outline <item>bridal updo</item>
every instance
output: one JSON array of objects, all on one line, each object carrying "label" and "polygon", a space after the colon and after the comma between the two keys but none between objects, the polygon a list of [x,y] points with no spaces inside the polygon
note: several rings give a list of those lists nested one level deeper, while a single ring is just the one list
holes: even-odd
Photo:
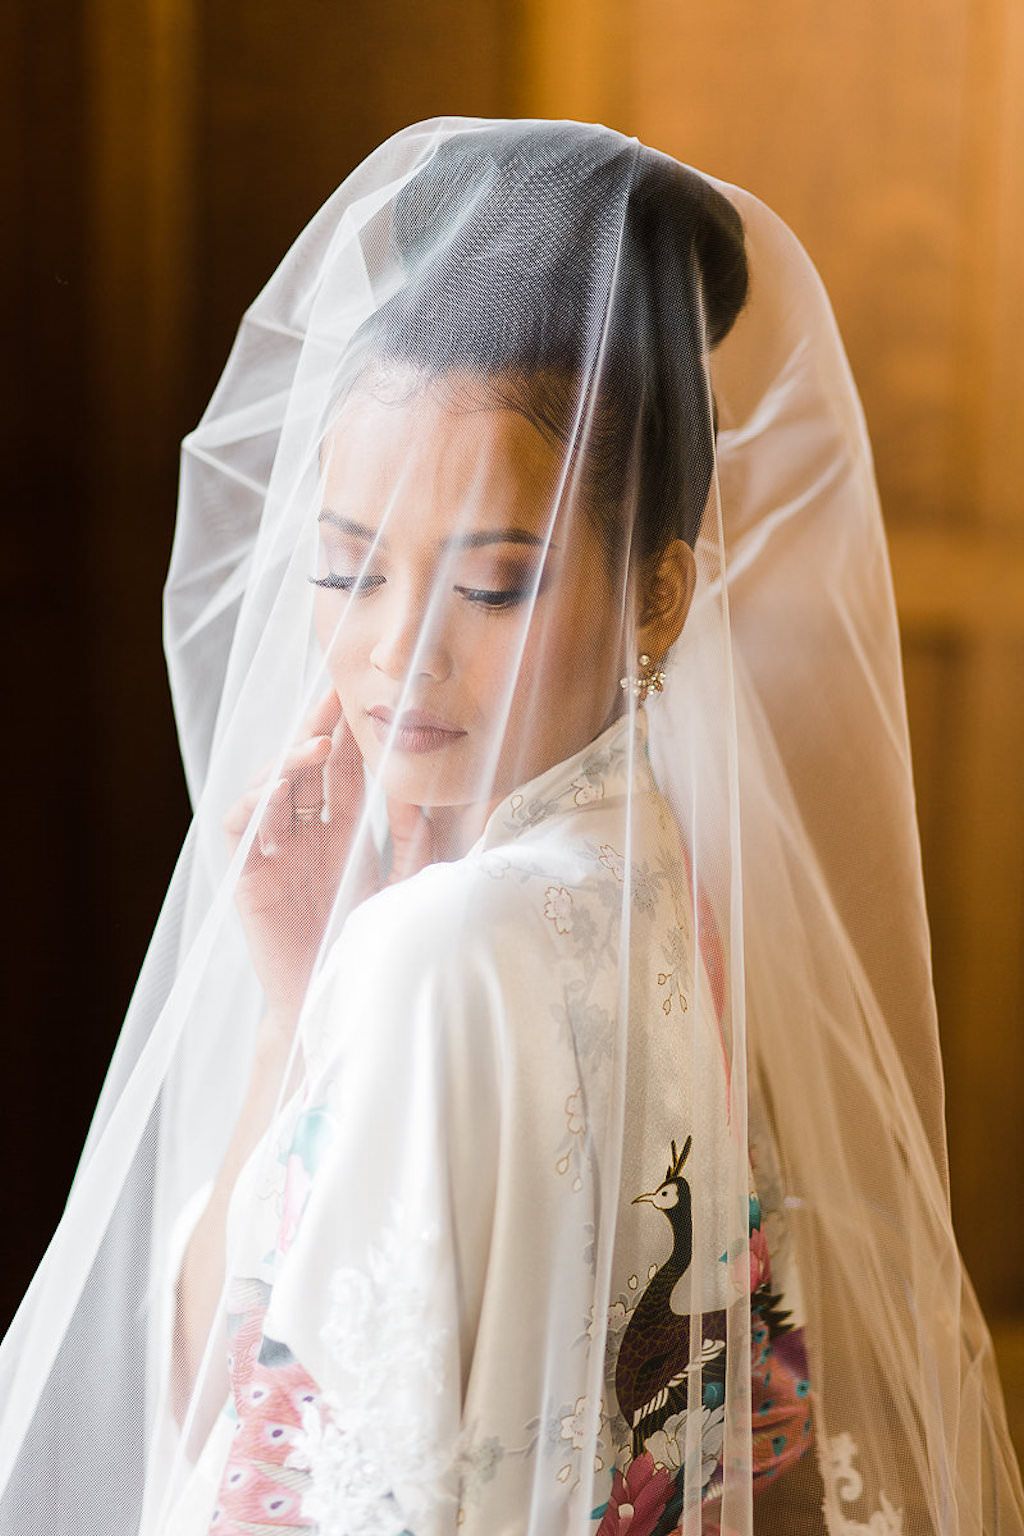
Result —
[{"label": "bridal updo", "polygon": [[667,157],[601,127],[526,121],[462,133],[445,142],[396,198],[389,234],[402,281],[358,337],[354,382],[394,401],[426,388],[442,388],[469,410],[497,404],[524,414],[546,438],[570,450],[571,471],[613,563],[627,556],[643,565],[675,538],[696,543],[714,464],[715,410],[707,372],[707,354],[726,337],[746,301],[748,276],[742,221],[732,205],[702,178]]}]

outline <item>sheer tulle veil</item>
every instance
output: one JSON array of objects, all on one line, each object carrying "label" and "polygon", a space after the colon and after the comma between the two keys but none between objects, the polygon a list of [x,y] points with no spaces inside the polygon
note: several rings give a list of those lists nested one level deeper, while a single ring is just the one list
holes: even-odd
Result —
[{"label": "sheer tulle veil", "polygon": [[[894,597],[865,424],[825,291],[795,236],[756,198],[599,126],[444,118],[406,128],[375,151],[323,206],[249,310],[207,413],[183,446],[178,526],[165,599],[165,647],[194,815],[101,1098],[65,1215],[0,1355],[0,1531],[92,1533],[319,1530],[323,1535],[601,1531],[603,1536],[815,1531],[942,1536],[1023,1532],[1022,1497],[987,1336],[950,1225],[937,1027]],[[226,1216],[224,1278],[203,1346],[182,1362],[178,1277],[226,1156],[276,1000],[298,1020]],[[252,936],[269,909],[291,937],[260,969]],[[665,650],[650,654],[674,591],[686,620]],[[259,907],[260,880],[288,865],[290,882]]]}]

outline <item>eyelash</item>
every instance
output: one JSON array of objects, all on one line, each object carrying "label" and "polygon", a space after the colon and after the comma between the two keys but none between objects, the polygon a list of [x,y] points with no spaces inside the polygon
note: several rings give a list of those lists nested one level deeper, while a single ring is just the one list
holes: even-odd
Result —
[{"label": "eyelash", "polygon": [[309,577],[310,582],[315,585],[332,590],[339,590],[358,593],[373,589],[380,584],[383,578],[369,578],[343,577],[331,572],[325,577]]},{"label": "eyelash", "polygon": [[[514,606],[529,596],[530,587],[519,587],[500,590],[478,589],[455,587],[455,591],[467,600],[492,611]],[[355,595],[365,595],[383,583],[383,578],[365,578],[361,581],[355,577],[345,577],[330,573],[325,577],[309,577],[312,584],[331,590],[342,591]]]}]

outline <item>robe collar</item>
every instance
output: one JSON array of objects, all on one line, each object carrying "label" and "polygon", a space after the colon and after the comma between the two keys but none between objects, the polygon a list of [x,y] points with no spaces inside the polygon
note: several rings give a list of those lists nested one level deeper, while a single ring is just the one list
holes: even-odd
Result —
[{"label": "robe collar", "polygon": [[537,775],[505,798],[492,812],[479,839],[468,852],[471,857],[521,837],[553,817],[596,802],[616,799],[638,790],[651,791],[655,786],[647,749],[647,716],[643,706],[626,712],[576,754]]}]

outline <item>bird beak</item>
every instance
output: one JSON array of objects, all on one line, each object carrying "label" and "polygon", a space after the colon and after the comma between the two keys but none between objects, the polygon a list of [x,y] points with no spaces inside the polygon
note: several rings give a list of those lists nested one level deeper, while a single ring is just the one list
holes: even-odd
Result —
[{"label": "bird beak", "polygon": [[654,1193],[643,1193],[634,1198],[631,1203],[635,1204],[643,1202],[653,1203],[655,1197]]}]

